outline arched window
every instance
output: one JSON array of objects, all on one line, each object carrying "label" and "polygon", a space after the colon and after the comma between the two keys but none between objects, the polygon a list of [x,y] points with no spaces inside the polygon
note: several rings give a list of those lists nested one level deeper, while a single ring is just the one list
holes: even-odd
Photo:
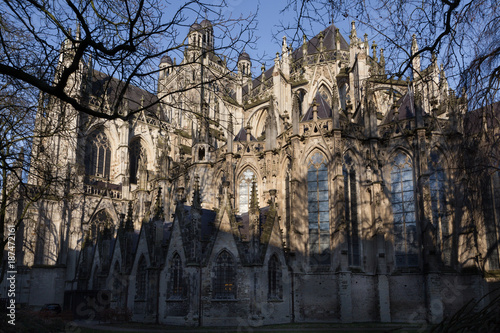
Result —
[{"label": "arched window", "polygon": [[268,265],[268,298],[272,300],[282,299],[282,275],[281,266],[279,261],[276,255],[273,255],[270,259]]},{"label": "arched window", "polygon": [[330,238],[329,199],[327,161],[325,157],[319,153],[315,153],[310,159],[308,165],[307,181],[308,189],[308,213],[309,235],[309,251],[310,255],[314,260],[311,264],[329,264],[330,260]]},{"label": "arched window", "polygon": [[85,152],[85,167],[86,175],[104,178],[109,178],[110,174],[111,152],[108,139],[106,135],[101,131],[94,131],[88,138],[86,145]]},{"label": "arched window", "polygon": [[232,256],[228,251],[224,251],[219,254],[216,260],[215,268],[214,291],[214,299],[236,299],[236,273],[234,265],[234,261]]},{"label": "arched window", "polygon": [[135,299],[138,300],[145,300],[146,296],[146,291],[147,265],[144,256],[141,256],[138,265],[136,277],[136,294]]},{"label": "arched window", "polygon": [[170,267],[170,298],[178,298],[176,299],[182,298],[184,294],[183,281],[183,275],[182,262],[180,257],[178,253],[175,253],[172,259]]},{"label": "arched window", "polygon": [[93,242],[95,242],[105,235],[105,232],[109,232],[111,234],[109,236],[113,235],[114,231],[114,224],[112,220],[107,211],[103,209],[96,214],[92,219],[88,232],[89,232],[89,239]]},{"label": "arched window", "polygon": [[500,269],[499,246],[500,218],[500,171],[496,171],[489,177],[487,177],[486,184],[482,187],[487,191],[483,195],[483,206],[486,234],[486,245],[487,247],[486,258],[489,270],[496,270]]},{"label": "arched window", "polygon": [[343,83],[339,89],[340,106],[342,110],[344,110],[346,109],[347,95],[347,83]]},{"label": "arched window", "polygon": [[325,85],[323,85],[319,88],[318,92],[325,102],[327,102],[328,106],[332,107],[332,99],[330,91],[327,89]]},{"label": "arched window", "polygon": [[416,223],[414,189],[413,170],[410,158],[402,152],[395,157],[391,172],[392,206],[394,222],[394,243],[396,262],[397,267],[410,267],[418,265],[418,252]]},{"label": "arched window", "polygon": [[130,144],[129,149],[129,161],[130,179],[130,183],[135,184],[137,183],[137,174],[140,164],[147,165],[147,157],[146,152],[144,148],[141,144],[141,139],[136,139]]},{"label": "arched window", "polygon": [[437,232],[436,237],[437,243],[441,250],[443,262],[447,265],[451,265],[451,251],[452,241],[450,233],[449,226],[447,219],[446,186],[446,178],[444,170],[440,161],[440,154],[436,151],[432,151],[430,155],[429,164],[428,162],[430,192],[432,216],[431,217],[433,226]]},{"label": "arched window", "polygon": [[356,266],[360,266],[360,246],[358,218],[358,209],[356,173],[354,168],[352,156],[348,153],[344,157],[343,169],[344,185],[345,214],[348,236],[347,238],[348,242],[348,259],[349,265]]},{"label": "arched window", "polygon": [[[252,187],[252,182],[255,181],[255,174],[251,169],[247,169],[241,174],[238,189],[239,189],[238,193],[239,201],[239,214],[248,213],[249,209]],[[257,190],[257,185],[256,188]]]}]

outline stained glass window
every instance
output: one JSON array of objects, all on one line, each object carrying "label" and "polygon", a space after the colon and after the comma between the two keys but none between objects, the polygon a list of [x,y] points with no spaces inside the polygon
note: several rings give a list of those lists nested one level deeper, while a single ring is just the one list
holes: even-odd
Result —
[{"label": "stained glass window", "polygon": [[330,260],[329,250],[330,248],[330,230],[329,207],[328,172],[325,157],[319,153],[315,153],[309,160],[307,177],[308,193],[308,213],[309,235],[309,252],[314,264],[329,264]]},{"label": "stained glass window", "polygon": [[[239,214],[247,213],[249,210],[250,201],[252,188],[252,181],[255,181],[255,176],[254,172],[250,169],[246,169],[242,174],[240,178],[239,185]],[[257,190],[257,185],[256,188]]]},{"label": "stained glass window", "polygon": [[183,275],[182,262],[180,257],[177,252],[172,259],[170,270],[170,274],[171,298],[180,298],[184,295],[183,284]]},{"label": "stained glass window", "polygon": [[85,168],[86,174],[90,176],[94,176],[104,178],[109,178],[110,174],[111,152],[108,139],[106,135],[101,131],[95,131],[90,135],[86,144],[85,155]]},{"label": "stained glass window", "polygon": [[446,189],[446,179],[444,170],[440,161],[438,151],[433,151],[430,155],[429,163],[428,167],[429,171],[429,182],[431,201],[431,218],[434,228],[437,232],[436,235],[437,243],[441,250],[443,262],[449,266],[451,263],[451,251],[452,241],[447,218]]},{"label": "stained glass window", "polygon": [[394,243],[396,262],[397,267],[407,267],[418,266],[418,252],[416,223],[415,206],[414,189],[413,170],[411,161],[407,155],[400,153],[395,157],[391,172],[392,205],[394,224]]},{"label": "stained glass window", "polygon": [[500,172],[496,171],[486,182],[484,187],[488,193],[483,193],[483,207],[485,219],[486,237],[486,243],[487,249],[486,258],[489,270],[496,270],[500,269],[499,246],[498,235],[500,227]]},{"label": "stained glass window", "polygon": [[226,251],[222,251],[217,258],[215,267],[214,290],[214,299],[236,299],[236,273],[234,265],[234,261],[232,255]]},{"label": "stained glass window", "polygon": [[268,265],[268,298],[276,300],[277,299],[282,299],[282,282],[281,278],[282,278],[281,266],[279,261],[276,255],[273,255],[270,259]]},{"label": "stained glass window", "polygon": [[344,157],[343,169],[344,185],[345,216],[348,234],[347,236],[348,244],[348,257],[349,265],[354,266],[360,266],[360,245],[358,219],[356,173],[354,169],[352,157],[347,153]]},{"label": "stained glass window", "polygon": [[144,147],[142,147],[140,139],[136,139],[130,144],[129,149],[129,161],[130,179],[130,183],[135,184],[137,183],[137,174],[139,167],[140,163],[147,165],[147,156]]}]

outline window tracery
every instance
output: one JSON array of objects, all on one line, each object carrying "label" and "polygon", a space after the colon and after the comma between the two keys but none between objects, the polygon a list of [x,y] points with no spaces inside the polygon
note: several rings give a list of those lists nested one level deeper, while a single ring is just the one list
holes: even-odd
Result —
[{"label": "window tracery", "polygon": [[232,255],[228,252],[224,250],[219,255],[216,260],[215,268],[214,291],[214,299],[236,299],[236,274],[234,265],[234,261]]},{"label": "window tracery", "polygon": [[[251,169],[247,169],[241,174],[238,189],[239,189],[238,193],[239,201],[239,214],[248,213],[249,209],[252,187],[252,182],[255,181],[255,173]],[[258,192],[257,183],[256,185],[257,192]]]},{"label": "window tracery", "polygon": [[147,165],[147,155],[145,149],[142,145],[140,139],[136,139],[130,144],[129,149],[129,161],[130,179],[130,183],[136,184],[138,179],[138,172],[140,164]]},{"label": "window tracery", "polygon": [[109,178],[110,174],[111,152],[108,138],[104,132],[100,130],[95,131],[90,135],[86,144],[85,155],[85,167],[86,175],[104,178]]},{"label": "window tracery", "polygon": [[414,191],[413,168],[410,158],[406,155],[402,153],[398,153],[394,159],[391,171],[392,204],[394,228],[394,243],[396,262],[396,266],[401,267],[407,267],[418,266],[418,247],[417,242],[416,219]]},{"label": "window tracery", "polygon": [[352,156],[347,152],[344,157],[343,169],[344,185],[345,217],[348,230],[348,257],[349,265],[356,266],[360,266],[360,241],[359,236],[358,213],[358,198],[357,191],[356,172],[355,170]]},{"label": "window tracery", "polygon": [[308,214],[309,236],[309,251],[310,255],[314,260],[313,264],[328,264],[330,260],[329,249],[330,251],[330,230],[329,207],[329,200],[328,177],[327,162],[325,157],[321,154],[317,152],[309,159],[307,176],[308,194]]}]

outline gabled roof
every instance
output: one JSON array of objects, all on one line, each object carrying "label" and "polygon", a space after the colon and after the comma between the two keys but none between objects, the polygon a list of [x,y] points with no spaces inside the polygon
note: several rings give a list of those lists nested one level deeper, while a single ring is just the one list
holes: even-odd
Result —
[{"label": "gabled roof", "polygon": [[414,97],[413,92],[409,91],[398,100],[397,104],[399,104],[398,112],[399,112],[395,119],[394,110],[392,107],[386,115],[384,120],[382,121],[381,125],[387,124],[395,120],[402,120],[409,119],[415,117]]},{"label": "gabled roof", "polygon": [[[464,119],[464,132],[468,134],[475,134],[479,133],[484,130],[485,124],[488,129],[496,128],[500,127],[500,101],[492,104],[466,113]],[[486,121],[486,124],[483,123]]]},{"label": "gabled roof", "polygon": [[[240,233],[241,237],[245,239],[249,239],[250,237],[249,217],[249,213],[247,212],[240,215],[236,215],[235,217],[237,222],[241,224]],[[266,213],[269,211],[269,207],[264,207],[259,209],[259,216],[260,230],[262,233],[262,228],[265,222]]]},{"label": "gabled roof", "polygon": [[[213,232],[213,223],[216,217],[216,213],[212,210],[202,208],[201,211],[202,211],[201,220],[201,235],[202,239],[208,238]],[[190,206],[184,205],[184,210],[186,214],[186,221],[190,221],[191,219],[191,213],[192,207]]]},{"label": "gabled roof", "polygon": [[[333,24],[316,35],[307,42],[307,54],[313,54],[318,53],[320,44],[319,37],[322,32],[324,38],[323,42],[323,46],[326,51],[336,50],[336,31],[337,27]],[[301,45],[294,51],[292,56],[294,60],[299,59],[303,56],[303,49]],[[340,49],[345,51],[349,50],[349,45],[342,35],[340,33]]]},{"label": "gabled roof", "polygon": [[[318,110],[317,117],[318,119],[322,119],[331,118],[332,116],[332,109],[319,93],[317,93],[315,98],[318,105],[317,110]],[[308,121],[313,119],[313,105],[311,105],[308,110],[305,114],[301,121]]]},{"label": "gabled roof", "polygon": [[[94,69],[90,84],[90,94],[97,97],[102,97],[107,96],[109,101],[114,102],[117,97],[118,99],[117,93],[125,86],[124,82]],[[134,111],[141,107],[142,99],[144,99],[143,105],[146,106],[157,102],[158,100],[156,95],[140,88],[134,85],[130,84],[127,88],[122,101],[128,102],[129,110]],[[156,108],[150,107],[147,111],[154,112]]]},{"label": "gabled roof", "polygon": [[[234,140],[235,141],[242,142],[247,140],[247,133],[245,128],[243,126],[235,137]],[[257,141],[257,140],[251,133],[250,136],[250,141]]]},{"label": "gabled roof", "polygon": [[[307,50],[308,54],[314,54],[319,52],[319,35],[322,33],[324,37],[323,46],[326,51],[335,50],[336,48],[336,31],[337,27],[333,24],[332,24],[321,32],[312,38],[307,42]],[[291,56],[294,61],[303,57],[303,49],[301,45],[295,50],[293,51]],[[340,33],[340,50],[349,51],[349,45],[342,35]],[[257,88],[261,83],[262,74],[255,78],[252,82],[252,90]],[[268,69],[264,72],[266,80],[270,78],[274,70],[274,65]],[[249,91],[244,89],[243,91],[243,95],[246,95]]]}]

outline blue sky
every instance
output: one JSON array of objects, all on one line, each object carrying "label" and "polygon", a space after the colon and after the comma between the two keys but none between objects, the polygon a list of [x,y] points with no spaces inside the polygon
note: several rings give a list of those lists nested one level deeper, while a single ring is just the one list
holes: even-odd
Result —
[{"label": "blue sky", "polygon": [[[226,0],[229,6],[227,11],[235,16],[244,15],[250,12],[255,13],[258,6],[257,19],[258,21],[256,34],[259,38],[255,50],[247,50],[251,57],[261,58],[265,55],[266,69],[274,64],[272,59],[274,59],[276,52],[281,52],[281,40],[284,34],[283,32],[279,33],[279,26],[281,22],[285,25],[294,23],[296,13],[289,10],[283,13],[280,12],[285,8],[287,1],[274,1],[272,0],[262,1]],[[335,22],[335,25],[338,27],[345,38],[349,35],[350,23],[346,18],[342,22]],[[315,35],[327,27],[316,22],[312,22],[314,31],[308,31],[309,38]],[[254,70],[257,66],[260,75],[260,65],[253,64]],[[290,37],[288,41],[290,44]]]},{"label": "blue sky", "polygon": [[[278,1],[274,0],[255,1],[233,0],[226,0],[227,8],[223,13],[227,18],[230,14],[232,18],[236,18],[241,15],[246,16],[250,13],[257,13],[257,30],[254,35],[259,38],[254,49],[245,49],[252,59],[252,70],[253,76],[260,74],[261,61],[257,62],[253,59],[262,59],[266,64],[266,68],[270,67],[274,64],[273,60],[275,56],[276,52],[281,52],[281,41],[284,33],[279,31],[279,27],[282,22],[284,25],[293,24],[295,20],[296,13],[290,10],[283,13],[280,12],[285,8],[287,1],[283,0]],[[344,19],[339,22],[334,22],[346,40],[350,32],[350,20]],[[307,34],[309,38],[315,35],[327,27],[317,22],[312,22],[312,29],[307,25]],[[290,43],[290,37],[287,42]]]}]

